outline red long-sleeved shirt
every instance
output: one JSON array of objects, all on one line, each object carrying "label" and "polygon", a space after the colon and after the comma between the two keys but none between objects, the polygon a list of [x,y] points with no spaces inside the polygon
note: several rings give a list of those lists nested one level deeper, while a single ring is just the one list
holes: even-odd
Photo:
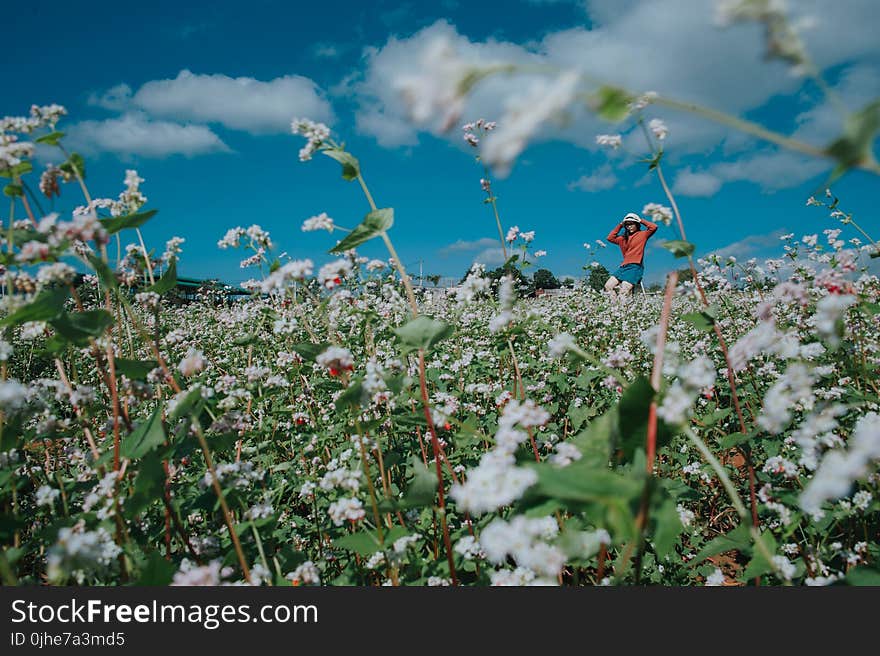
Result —
[{"label": "red long-sleeved shirt", "polygon": [[622,222],[617,225],[609,234],[607,238],[609,242],[617,244],[620,248],[624,257],[622,265],[631,264],[642,264],[646,243],[649,238],[655,233],[658,228],[657,224],[651,222],[643,219],[642,223],[647,229],[638,231],[632,234],[617,235],[623,227]]}]

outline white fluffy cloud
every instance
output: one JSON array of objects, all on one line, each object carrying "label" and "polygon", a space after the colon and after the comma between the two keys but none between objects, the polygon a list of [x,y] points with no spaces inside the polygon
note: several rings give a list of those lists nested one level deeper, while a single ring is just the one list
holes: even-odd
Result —
[{"label": "white fluffy cloud", "polygon": [[501,266],[505,261],[504,252],[500,246],[493,248],[488,248],[482,251],[475,256],[473,262],[475,264],[479,263],[488,267]]},{"label": "white fluffy cloud", "polygon": [[[417,144],[420,131],[438,133],[437,122],[414,124],[399,91],[399,80],[418,75],[425,56],[441,38],[451,45],[459,59],[480,67],[500,62],[577,70],[585,75],[639,91],[651,90],[739,115],[763,106],[776,95],[796,93],[803,83],[783,62],[765,60],[764,28],[756,24],[739,24],[722,29],[715,25],[714,3],[688,0],[587,0],[585,7],[593,26],[554,32],[529,45],[491,39],[477,42],[459,33],[456,27],[442,20],[407,37],[391,37],[383,46],[365,50],[365,69],[356,83],[347,86],[359,106],[356,117],[358,132],[374,136],[381,145],[390,146]],[[804,0],[791,6],[795,23],[806,16],[817,17],[819,24],[802,34],[807,47],[821,69],[880,58],[880,48],[874,34],[872,0],[853,0],[843,3],[826,0]],[[668,149],[671,155],[706,154],[721,145],[732,132],[705,119],[656,107],[650,111],[666,121],[670,129]],[[528,87],[527,78],[497,74],[479,83],[464,105],[460,116],[467,121],[481,116],[497,120],[508,106],[515,105]],[[593,150],[595,134],[609,131],[609,126],[587,112],[575,111],[565,124],[552,123],[535,136],[537,141],[560,138]],[[706,195],[723,175],[693,170],[681,184]],[[839,124],[813,122],[814,132],[800,135],[824,142],[839,133]],[[755,162],[756,170],[773,168],[765,156]],[[728,170],[733,180],[740,174]]]},{"label": "white fluffy cloud", "polygon": [[264,82],[250,77],[233,78],[222,74],[204,75],[182,70],[175,79],[155,80],[146,83],[131,97],[132,104],[153,116],[206,123],[219,123],[229,128],[255,133],[275,133],[288,131],[292,117],[305,117],[325,122],[332,121],[333,114],[329,103],[317,85],[308,78],[296,75],[283,76]]},{"label": "white fluffy cloud", "polygon": [[734,257],[738,260],[744,260],[753,257],[760,257],[765,255],[768,250],[778,250],[780,242],[780,237],[784,232],[780,229],[767,234],[753,235],[729,244],[721,248],[711,251],[711,253],[717,255],[722,261],[730,257]]},{"label": "white fluffy cloud", "polygon": [[466,252],[481,251],[499,245],[499,238],[492,238],[486,237],[474,240],[459,240],[438,250],[438,255],[445,256]]},{"label": "white fluffy cloud", "polygon": [[[683,169],[676,178],[672,191],[688,196],[703,197],[715,195],[724,182],[746,181],[756,183],[765,191],[773,191],[798,185],[832,169],[831,162],[772,147],[761,146],[746,138],[736,145],[735,151],[739,151],[740,157],[711,165],[703,170]],[[820,145],[826,144],[842,130],[842,116],[836,103],[828,99],[797,115],[794,120],[796,128],[791,136],[805,142]],[[850,108],[859,108],[871,101],[880,85],[880,72],[871,67],[862,65],[847,68],[842,72],[834,90],[835,96]]]},{"label": "white fluffy cloud", "polygon": [[567,188],[571,191],[577,190],[589,192],[594,192],[612,188],[617,184],[618,179],[609,164],[604,164],[592,173],[583,175],[578,179],[568,183]]},{"label": "white fluffy cloud", "polygon": [[672,191],[677,194],[694,197],[710,197],[716,194],[720,189],[722,185],[722,180],[716,175],[706,172],[694,172],[691,167],[687,167],[678,173],[673,186]]},{"label": "white fluffy cloud", "polygon": [[123,157],[134,155],[159,158],[179,154],[189,157],[216,152],[227,152],[230,148],[205,125],[185,125],[159,120],[152,120],[140,113],[127,113],[120,117],[99,121],[85,121],[72,125],[68,130],[68,140],[71,146],[84,153],[110,152]]}]

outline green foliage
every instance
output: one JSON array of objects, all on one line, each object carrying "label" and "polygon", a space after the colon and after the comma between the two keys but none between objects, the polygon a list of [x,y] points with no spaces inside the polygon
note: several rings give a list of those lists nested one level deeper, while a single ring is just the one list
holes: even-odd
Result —
[{"label": "green foliage", "polygon": [[146,291],[150,291],[160,295],[165,294],[176,287],[177,281],[177,271],[176,262],[172,262],[160,278],[156,283],[148,287]]},{"label": "green foliage", "polygon": [[166,437],[162,421],[163,407],[160,403],[147,420],[138,425],[132,432],[121,441],[120,451],[123,456],[130,459],[142,457],[154,449],[165,443]]},{"label": "green foliage", "polygon": [[370,212],[358,226],[334,247],[329,251],[332,253],[341,253],[354,248],[382,234],[392,227],[394,219],[394,213],[392,208],[383,208]]},{"label": "green foliage", "polygon": [[49,321],[59,316],[63,310],[64,302],[69,294],[69,290],[63,287],[43,290],[29,303],[11,313],[11,314],[0,320],[0,326],[15,326],[30,321]]},{"label": "green foliage", "polygon": [[359,161],[349,153],[340,149],[326,149],[321,151],[325,155],[339,162],[342,167],[342,178],[348,181],[354,181],[360,174]]},{"label": "green foliage", "polygon": [[614,122],[619,122],[626,118],[629,114],[629,108],[634,99],[633,97],[622,89],[610,86],[603,86],[597,91],[595,102],[595,110],[601,118]]},{"label": "green foliage", "polygon": [[588,279],[588,286],[595,291],[603,291],[605,284],[610,276],[610,273],[607,268],[600,264],[598,266],[590,267],[590,273]]},{"label": "green foliage", "polygon": [[84,346],[88,344],[90,340],[99,337],[114,323],[114,317],[102,309],[70,313],[62,313],[50,321],[51,325],[55,328],[59,335],[75,345]]},{"label": "green foliage", "polygon": [[535,289],[558,289],[562,286],[559,281],[550,270],[541,268],[535,271],[533,275],[533,284]]},{"label": "green foliage", "polygon": [[693,254],[695,247],[692,243],[680,240],[668,240],[660,243],[660,246],[668,250],[677,258],[687,257]]},{"label": "green foliage", "polygon": [[423,349],[428,350],[439,342],[452,334],[454,328],[444,322],[425,315],[421,315],[414,319],[394,330],[402,346],[407,351]]},{"label": "green foliage", "polygon": [[150,210],[148,211],[135,213],[123,216],[101,219],[102,224],[109,234],[114,234],[123,230],[137,228],[143,225],[148,221],[156,214],[158,210]]}]

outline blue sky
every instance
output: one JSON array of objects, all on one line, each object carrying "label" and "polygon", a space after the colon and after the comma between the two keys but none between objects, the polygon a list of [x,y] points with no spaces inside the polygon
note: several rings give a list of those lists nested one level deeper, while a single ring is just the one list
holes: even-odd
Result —
[{"label": "blue sky", "polygon": [[[323,157],[301,164],[296,157],[303,140],[288,134],[291,117],[308,115],[326,121],[361,161],[363,173],[379,205],[395,207],[394,240],[408,268],[458,278],[476,258],[496,264],[495,224],[479,185],[481,171],[457,130],[444,134],[433,124],[413,124],[393,83],[402,76],[416,72],[423,52],[433,39],[444,38],[475,63],[505,60],[575,68],[640,91],[654,90],[744,116],[819,146],[838,135],[842,118],[812,82],[796,75],[782,62],[765,60],[762,28],[752,23],[721,28],[714,23],[712,3],[687,0],[509,0],[505,2],[367,3],[292,3],[257,0],[248,3],[204,2],[122,5],[107,2],[33,3],[19,8],[0,68],[7,83],[0,101],[0,115],[24,115],[32,104],[63,103],[71,113],[62,123],[71,145],[87,156],[89,186],[94,196],[118,196],[127,167],[139,170],[150,207],[160,211],[144,232],[148,242],[159,249],[173,234],[186,238],[180,274],[238,282],[252,275],[238,267],[239,254],[215,248],[228,227],[257,223],[271,232],[278,251],[323,262],[335,239],[326,233],[301,233],[301,221],[324,210],[341,225],[354,226],[368,209],[358,187],[339,179],[337,164]],[[822,185],[831,165],[772,147],[691,115],[651,108],[648,113],[668,122],[666,174],[676,192],[689,236],[702,254],[716,249],[742,258],[780,255],[780,233],[810,234],[837,225],[804,200]],[[542,263],[559,275],[584,275],[581,266],[595,259],[612,268],[620,260],[615,248],[597,252],[595,245],[627,211],[639,211],[648,202],[668,204],[658,183],[634,157],[597,148],[595,134],[623,131],[625,146],[640,152],[639,134],[578,111],[565,126],[550,125],[534,137],[506,177],[494,183],[503,223],[538,232],[534,247],[549,252]],[[844,105],[856,110],[880,94],[880,48],[871,0],[789,2],[809,52]],[[515,78],[496,78],[476,89],[460,120],[499,119],[523,86]],[[855,171],[834,185],[846,208],[871,228],[879,179]],[[662,226],[646,258],[649,282],[677,263],[656,244],[676,234]],[[70,186],[53,209],[66,212],[82,202]],[[362,247],[364,256],[386,257],[379,242]]]}]

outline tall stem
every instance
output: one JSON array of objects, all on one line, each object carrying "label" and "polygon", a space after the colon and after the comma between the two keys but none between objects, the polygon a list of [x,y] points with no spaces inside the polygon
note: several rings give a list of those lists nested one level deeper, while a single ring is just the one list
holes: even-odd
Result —
[{"label": "tall stem", "polygon": [[[439,441],[431,414],[427,385],[425,366],[425,350],[420,348],[418,352],[419,366],[419,380],[424,412],[429,432],[430,432],[438,482],[438,504],[440,512],[444,541],[451,578],[454,586],[458,584],[456,572],[453,560],[450,536],[446,519],[445,500]],[[418,317],[419,313],[411,281],[387,233],[383,231],[381,236],[405,287],[411,311],[413,318]],[[377,206],[360,172],[357,179],[364,193],[372,211],[377,211]]]}]

